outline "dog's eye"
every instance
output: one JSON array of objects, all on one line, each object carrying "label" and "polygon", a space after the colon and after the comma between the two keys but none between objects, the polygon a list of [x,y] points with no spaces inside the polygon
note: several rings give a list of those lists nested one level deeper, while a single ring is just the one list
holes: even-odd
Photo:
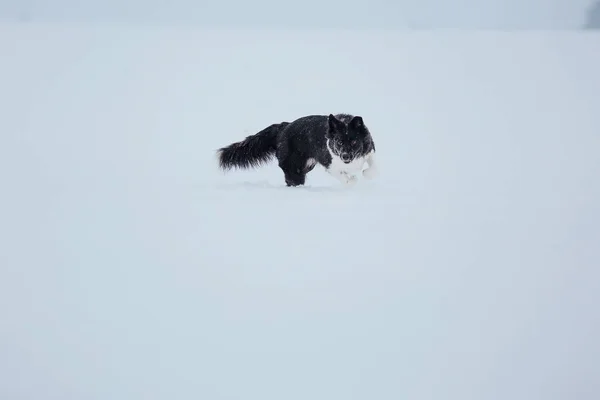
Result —
[{"label": "dog's eye", "polygon": [[353,140],[351,143],[352,145],[356,145],[357,144],[357,140]]}]

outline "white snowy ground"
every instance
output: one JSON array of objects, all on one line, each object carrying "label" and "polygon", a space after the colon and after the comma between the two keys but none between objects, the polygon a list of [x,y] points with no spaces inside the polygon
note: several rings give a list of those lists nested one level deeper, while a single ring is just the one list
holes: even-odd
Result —
[{"label": "white snowy ground", "polygon": [[[440,399],[506,400],[599,399],[600,390],[600,36],[575,33],[400,33],[386,32],[216,31],[5,24],[0,27],[0,398],[4,400],[149,400],[154,399],[359,400]],[[309,113],[358,112],[371,128],[379,151],[380,178],[345,191],[321,169],[310,174],[306,188],[286,189],[276,162],[261,170],[223,175],[216,170],[214,150],[271,124]]]}]

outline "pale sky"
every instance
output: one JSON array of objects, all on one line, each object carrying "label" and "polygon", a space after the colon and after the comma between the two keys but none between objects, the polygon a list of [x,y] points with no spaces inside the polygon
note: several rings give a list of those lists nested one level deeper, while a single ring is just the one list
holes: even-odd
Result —
[{"label": "pale sky", "polygon": [[586,9],[595,0],[371,0],[352,0],[348,1],[332,0],[306,0],[299,2],[285,2],[273,0],[256,0],[249,2],[240,0],[214,1],[173,0],[0,0],[0,19],[24,18],[38,20],[84,21],[157,24],[248,27],[288,27],[432,28],[568,29],[579,28],[584,22]]}]

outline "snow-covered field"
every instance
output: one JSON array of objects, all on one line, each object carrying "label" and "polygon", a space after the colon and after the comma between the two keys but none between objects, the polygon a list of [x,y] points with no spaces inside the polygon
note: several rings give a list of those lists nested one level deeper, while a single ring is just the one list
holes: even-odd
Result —
[{"label": "snow-covered field", "polygon": [[[277,31],[234,31],[0,24],[0,400],[220,400],[379,400],[420,399],[500,400],[599,399],[600,385],[600,36],[572,33]],[[272,124],[307,114],[348,112],[362,115],[376,139],[381,177],[346,190],[320,168],[312,172],[304,188],[286,188],[276,162],[261,170],[221,174],[216,168],[214,150]]]}]

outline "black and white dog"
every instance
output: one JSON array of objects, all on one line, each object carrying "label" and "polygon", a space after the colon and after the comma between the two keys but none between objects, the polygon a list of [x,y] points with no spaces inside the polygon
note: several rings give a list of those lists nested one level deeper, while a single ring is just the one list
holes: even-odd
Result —
[{"label": "black and white dog", "polygon": [[[367,179],[375,177],[377,171],[375,161],[375,146],[369,130],[364,123],[362,117],[345,114],[329,115],[314,115],[302,117],[290,123],[284,122],[272,125],[253,135],[247,137],[242,141],[231,144],[218,150],[217,154],[220,168],[226,170],[233,168],[257,168],[275,156],[284,174],[287,186],[295,186],[304,185],[306,176],[317,164],[322,165],[330,174],[343,183],[349,185],[356,183],[358,173],[362,172]],[[363,171],[364,163],[368,163],[368,168]]]}]

